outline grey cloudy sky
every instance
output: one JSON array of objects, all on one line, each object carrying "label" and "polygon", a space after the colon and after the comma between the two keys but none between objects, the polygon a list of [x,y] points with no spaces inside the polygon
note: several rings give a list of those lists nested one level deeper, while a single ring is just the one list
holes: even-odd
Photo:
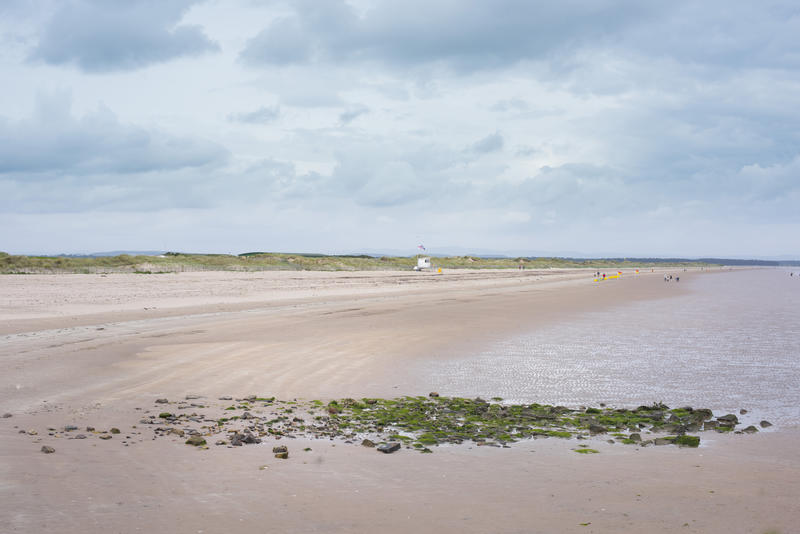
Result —
[{"label": "grey cloudy sky", "polygon": [[800,256],[800,8],[796,2],[573,0],[538,2],[527,0],[296,0],[175,0],[4,0],[0,12],[0,249],[16,254],[152,249],[227,252],[258,250],[346,252],[380,249],[413,252],[420,241],[429,248],[538,254],[729,256]]}]

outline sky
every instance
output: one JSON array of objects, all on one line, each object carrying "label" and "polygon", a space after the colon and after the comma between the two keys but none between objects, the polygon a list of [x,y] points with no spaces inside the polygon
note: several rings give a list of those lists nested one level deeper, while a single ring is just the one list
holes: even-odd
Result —
[{"label": "sky", "polygon": [[383,251],[414,254],[421,243],[430,251],[493,252],[519,255],[735,257],[800,257],[800,6],[795,2],[572,0],[541,2],[529,0],[203,0],[2,0],[0,14],[0,250],[16,254],[146,250],[231,253],[273,251],[341,253]]}]

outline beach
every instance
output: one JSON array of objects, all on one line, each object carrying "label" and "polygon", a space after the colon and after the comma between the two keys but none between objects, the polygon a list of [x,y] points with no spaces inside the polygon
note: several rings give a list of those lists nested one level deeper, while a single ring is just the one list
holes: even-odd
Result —
[{"label": "beach", "polygon": [[[156,398],[176,402],[222,408],[220,397],[256,396],[295,400],[442,395],[474,395],[481,378],[455,384],[437,368],[467,368],[477,356],[514,337],[575,322],[577,316],[677,300],[691,294],[694,280],[729,275],[721,270],[680,272],[681,283],[662,281],[666,270],[624,274],[621,278],[597,283],[586,270],[507,270],[424,272],[293,272],[0,276],[0,362],[4,370],[0,391],[0,412],[12,414],[0,422],[0,522],[15,532],[158,531],[181,532],[219,532],[233,528],[259,532],[618,532],[794,532],[800,517],[800,455],[795,451],[799,428],[788,416],[779,427],[753,435],[704,433],[700,449],[610,444],[606,435],[588,441],[600,454],[575,455],[576,440],[540,439],[516,442],[507,448],[447,445],[423,455],[406,449],[387,455],[342,440],[282,439],[242,447],[210,446],[207,451],[188,446],[178,437],[154,439],[137,421],[160,410]],[[112,439],[69,439],[64,426],[121,429]],[[277,442],[290,447],[289,460],[275,459],[270,451]],[[629,399],[602,398],[625,408]],[[53,455],[39,452],[43,445],[54,447]]]}]

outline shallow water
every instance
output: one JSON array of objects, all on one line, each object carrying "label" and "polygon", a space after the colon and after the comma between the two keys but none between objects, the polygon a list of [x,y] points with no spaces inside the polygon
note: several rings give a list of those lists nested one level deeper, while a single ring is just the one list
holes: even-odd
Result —
[{"label": "shallow water", "polygon": [[534,402],[572,406],[606,403],[611,406],[630,407],[661,401],[671,406],[688,405],[737,414],[742,407],[751,413],[739,419],[750,424],[765,418],[781,427],[800,425],[800,279],[781,269],[763,269],[692,276],[679,283],[690,287],[690,294],[659,300],[633,303],[601,312],[586,312],[569,321],[499,342],[476,354],[424,363],[418,370],[445,395],[499,397],[510,402]]}]

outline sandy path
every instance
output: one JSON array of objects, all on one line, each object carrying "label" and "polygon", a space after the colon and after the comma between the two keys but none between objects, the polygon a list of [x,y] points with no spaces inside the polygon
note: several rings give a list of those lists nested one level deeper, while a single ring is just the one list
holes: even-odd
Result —
[{"label": "sandy path", "polygon": [[[92,277],[65,278],[61,300],[52,286],[40,294],[35,277],[2,277],[5,316],[0,363],[5,371],[0,386],[0,411],[13,411],[14,417],[0,420],[0,519],[13,532],[159,531],[182,532],[219,532],[242,528],[262,532],[616,532],[624,529],[631,532],[791,532],[800,519],[800,460],[794,449],[796,431],[718,438],[697,451],[664,447],[639,449],[597,442],[601,454],[583,457],[570,451],[570,441],[540,440],[504,449],[453,447],[428,456],[403,452],[387,456],[360,447],[324,442],[291,442],[292,458],[282,463],[269,455],[270,445],[200,451],[166,440],[122,443],[49,439],[46,428],[67,425],[120,426],[126,434],[136,420],[135,407],[152,408],[155,397],[181,398],[189,392],[210,396],[256,394],[311,398],[428,393],[436,384],[403,372],[408,359],[448,356],[589,309],[611,308],[638,299],[665,298],[685,289],[659,281],[661,274],[632,276],[604,284],[593,284],[584,274],[504,273],[462,273],[460,279],[425,275],[400,284],[390,273],[337,274],[314,273],[290,290],[280,284],[287,272],[261,281],[208,272],[211,287],[220,275],[227,280],[215,294],[180,300],[181,291],[197,291],[197,272],[186,278],[186,288],[171,279],[131,276],[131,285],[104,286],[104,298],[92,301]],[[238,295],[234,288],[261,283],[261,290]],[[56,446],[56,455],[37,452],[44,443]],[[38,429],[39,436],[18,435],[18,429]]]}]

